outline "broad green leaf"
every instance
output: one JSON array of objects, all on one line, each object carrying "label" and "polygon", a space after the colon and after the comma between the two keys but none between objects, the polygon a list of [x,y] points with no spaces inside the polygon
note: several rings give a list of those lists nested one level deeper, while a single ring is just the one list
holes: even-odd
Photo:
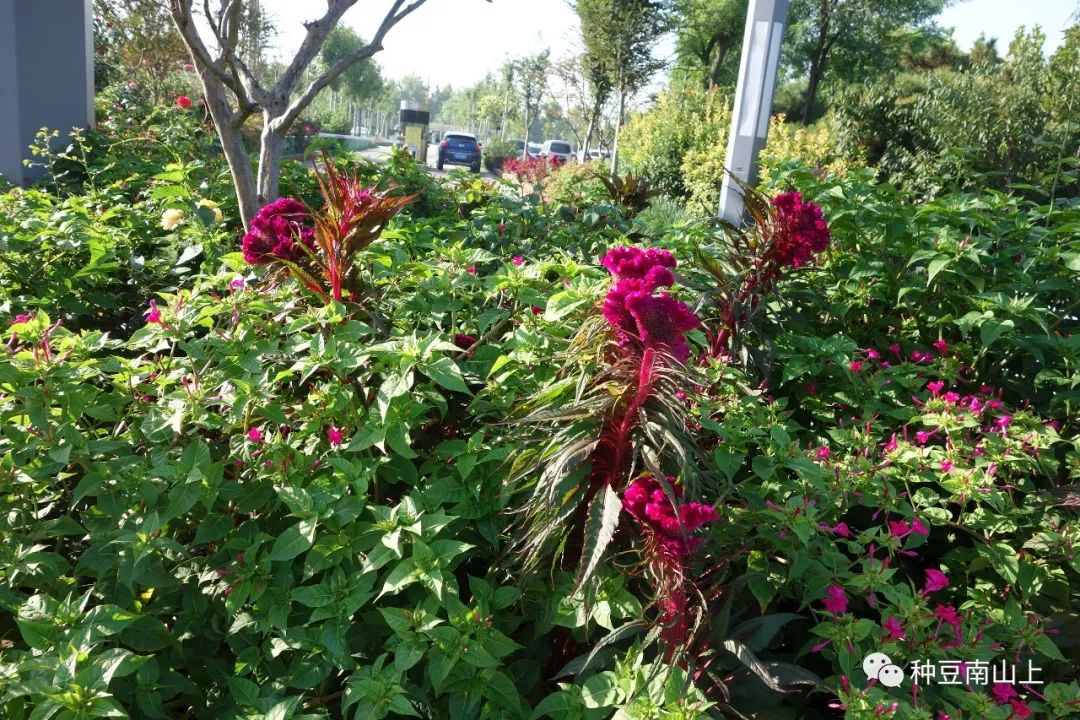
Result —
[{"label": "broad green leaf", "polygon": [[284,531],[276,540],[271,551],[270,559],[274,561],[291,560],[311,547],[314,541],[317,522],[311,519],[307,519],[299,522]]}]

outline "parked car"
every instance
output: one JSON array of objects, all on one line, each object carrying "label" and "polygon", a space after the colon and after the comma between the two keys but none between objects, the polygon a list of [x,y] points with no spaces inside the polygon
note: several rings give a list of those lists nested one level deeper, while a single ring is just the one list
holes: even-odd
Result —
[{"label": "parked car", "polygon": [[586,162],[604,159],[608,159],[608,153],[604,150],[595,148],[591,148],[588,152],[587,158],[583,150],[578,150],[577,157],[579,162]]},{"label": "parked car", "polygon": [[535,158],[540,156],[542,149],[542,145],[537,143],[528,143],[528,153],[529,157]]},{"label": "parked car", "polygon": [[525,150],[526,146],[526,142],[523,140],[513,140],[511,142],[516,149],[517,157],[520,157]]},{"label": "parked car", "polygon": [[479,173],[481,168],[482,148],[475,135],[458,132],[450,132],[445,134],[443,139],[439,146],[437,161],[437,169],[442,170],[446,164],[468,166],[474,173]]},{"label": "parked car", "polygon": [[543,145],[539,156],[549,159],[556,158],[561,162],[567,162],[574,159],[574,154],[571,144],[565,141],[553,140],[548,140]]}]

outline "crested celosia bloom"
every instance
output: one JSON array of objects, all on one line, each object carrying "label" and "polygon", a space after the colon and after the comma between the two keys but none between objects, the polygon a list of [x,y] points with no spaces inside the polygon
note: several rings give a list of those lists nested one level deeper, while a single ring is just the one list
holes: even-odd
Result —
[{"label": "crested celosia bloom", "polygon": [[646,250],[634,247],[619,247],[609,251],[600,262],[616,277],[616,284],[608,293],[603,304],[603,316],[614,328],[620,346],[639,345],[644,348],[662,349],[684,363],[690,354],[685,334],[699,326],[700,322],[685,304],[665,292],[654,294],[659,287],[669,287],[674,284],[674,276],[671,270],[677,264],[674,256],[668,251],[653,248]]},{"label": "crested celosia bloom", "polygon": [[313,250],[314,246],[314,230],[305,224],[309,217],[307,209],[300,201],[290,198],[281,198],[260,209],[251,223],[251,228],[242,241],[242,247],[245,260],[253,265],[268,264],[277,259],[295,262],[303,258],[306,253],[299,246],[299,242]]},{"label": "crested celosia bloom", "polygon": [[830,233],[820,207],[816,203],[804,201],[799,192],[788,192],[777,195],[772,201],[776,212],[774,238],[774,251],[776,259],[781,265],[789,265],[796,268],[808,263],[814,255],[824,251],[830,242]]},{"label": "crested celosia bloom", "polygon": [[[624,492],[623,505],[629,514],[651,533],[663,553],[673,558],[683,558],[689,556],[701,545],[702,539],[689,537],[692,532],[718,519],[715,509],[710,506],[696,502],[682,503],[676,508],[660,483],[651,474],[636,479]],[[668,483],[675,498],[681,498],[682,490],[673,477],[668,477]]]}]

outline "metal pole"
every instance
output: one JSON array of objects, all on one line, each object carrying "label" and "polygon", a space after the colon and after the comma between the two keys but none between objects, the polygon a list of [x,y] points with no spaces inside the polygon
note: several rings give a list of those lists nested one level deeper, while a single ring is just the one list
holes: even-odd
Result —
[{"label": "metal pole", "polygon": [[738,226],[744,224],[744,207],[741,188],[736,180],[751,186],[757,184],[758,152],[765,146],[779,62],[780,50],[786,22],[789,0],[750,0],[744,37],[725,166],[728,172],[724,175],[719,206],[719,217]]}]

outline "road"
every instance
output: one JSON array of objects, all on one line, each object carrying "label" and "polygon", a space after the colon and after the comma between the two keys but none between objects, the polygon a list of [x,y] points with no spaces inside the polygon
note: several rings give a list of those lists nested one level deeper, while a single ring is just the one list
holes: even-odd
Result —
[{"label": "road", "polygon": [[[447,177],[451,171],[459,169],[458,166],[445,166],[446,169],[441,171],[436,168],[437,160],[437,146],[433,145],[428,147],[428,154],[427,161],[423,166],[433,175],[439,177]],[[378,163],[382,163],[387,160],[391,151],[391,146],[377,146],[370,149],[357,153],[358,156],[370,161]],[[479,176],[486,178],[492,178],[495,176],[483,168]]]}]

